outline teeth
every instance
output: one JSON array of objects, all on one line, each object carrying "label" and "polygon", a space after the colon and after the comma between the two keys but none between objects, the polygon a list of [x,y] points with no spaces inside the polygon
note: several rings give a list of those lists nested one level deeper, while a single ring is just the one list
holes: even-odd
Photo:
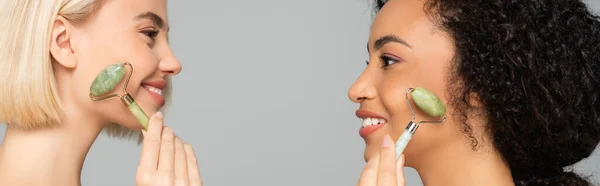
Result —
[{"label": "teeth", "polygon": [[380,124],[383,124],[387,122],[385,119],[378,119],[380,120]]},{"label": "teeth", "polygon": [[371,126],[373,125],[382,124],[386,123],[386,120],[385,119],[371,118],[364,118],[362,124],[363,127]]},{"label": "teeth", "polygon": [[160,95],[162,95],[162,90],[159,89],[151,86],[145,86],[146,89],[152,92],[156,93]]},{"label": "teeth", "polygon": [[367,118],[363,119],[363,121],[362,126],[365,127],[371,125],[371,123],[372,119],[370,118]]}]

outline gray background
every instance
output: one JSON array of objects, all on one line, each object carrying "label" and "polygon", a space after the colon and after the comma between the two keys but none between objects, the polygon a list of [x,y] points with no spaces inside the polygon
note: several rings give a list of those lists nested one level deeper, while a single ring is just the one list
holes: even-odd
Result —
[{"label": "gray background", "polygon": [[[195,147],[199,161],[202,176],[207,186],[248,186],[355,185],[364,164],[363,157],[364,142],[358,135],[360,120],[353,115],[358,105],[347,99],[347,91],[365,67],[364,61],[368,55],[365,48],[372,16],[370,0],[313,0],[291,1],[271,0],[249,1],[242,0],[230,1],[169,1],[169,20],[172,27],[170,38],[174,52],[183,64],[183,72],[174,79],[174,91],[172,107],[166,116],[166,123],[174,129],[178,135]],[[91,149],[83,171],[83,185],[89,186],[124,185],[135,185],[135,175],[141,148],[132,143],[101,136]],[[600,154],[577,165],[577,170],[597,174],[594,180],[600,180]],[[422,185],[414,169],[405,168],[409,186]],[[600,10],[600,1],[591,0],[596,10]],[[3,124],[0,131],[3,138],[4,128]]]}]

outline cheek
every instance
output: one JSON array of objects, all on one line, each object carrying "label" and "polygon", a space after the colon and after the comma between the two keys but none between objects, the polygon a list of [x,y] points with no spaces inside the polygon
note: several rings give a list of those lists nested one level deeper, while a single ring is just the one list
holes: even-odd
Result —
[{"label": "cheek", "polygon": [[[91,84],[100,71],[113,64],[128,62],[132,64],[134,70],[128,83],[127,92],[136,97],[142,89],[141,82],[154,73],[158,67],[158,61],[154,54],[153,50],[145,43],[142,36],[139,36],[134,33],[128,34],[121,32],[121,34],[91,34],[84,36],[82,41],[78,42],[77,51],[78,64],[73,73],[74,78],[71,89],[72,94],[76,97],[79,107],[91,111],[96,117],[105,118],[109,122],[114,122],[123,124],[127,126],[139,127],[135,119],[129,112],[126,106],[117,98],[94,102],[89,97],[89,88]],[[130,72],[127,66],[127,71],[121,82],[107,95],[114,93],[121,95],[123,94],[123,87]],[[142,106],[142,103],[137,103]],[[104,32],[111,32],[106,30]],[[99,31],[94,33],[101,33]],[[147,108],[142,109],[147,110]]]},{"label": "cheek", "polygon": [[152,76],[157,72],[160,59],[154,54],[153,50],[146,45],[139,45],[131,50],[132,51],[128,56],[123,58],[123,62],[128,62],[132,65],[133,73],[129,82],[127,91],[135,97],[136,92],[142,91],[143,86],[142,88],[141,83],[151,78],[163,78],[161,77]]},{"label": "cheek", "polygon": [[[427,77],[419,77],[418,75],[429,70],[412,68],[410,72],[396,72],[387,74],[379,87],[379,92],[385,108],[390,116],[390,120],[389,132],[395,139],[399,138],[412,118],[412,114],[406,98],[406,89],[418,86],[424,87],[439,95],[443,95],[443,87],[439,86],[439,82],[443,82],[438,75],[434,75]],[[437,144],[446,135],[441,135],[443,128],[438,124],[421,124],[404,152],[408,158],[422,155],[430,149],[435,148]],[[410,103],[415,114],[415,122],[426,120],[430,120],[413,102],[410,98]]]},{"label": "cheek", "polygon": [[396,75],[394,78],[392,75],[388,75],[380,85],[378,91],[382,100],[383,105],[390,117],[389,125],[390,133],[393,137],[398,138],[404,130],[408,123],[411,119],[411,113],[408,107],[406,99],[406,91],[411,85],[407,78]]},{"label": "cheek", "polygon": [[[132,65],[133,71],[129,80],[127,91],[132,94],[139,90],[141,82],[147,77],[156,71],[158,64],[158,60],[152,48],[148,45],[144,39],[142,34],[131,31],[126,32],[122,32],[119,34],[101,34],[98,38],[109,36],[113,38],[106,38],[93,44],[89,49],[94,52],[88,56],[88,60],[93,64],[89,64],[89,69],[103,69],[110,65],[117,63],[123,63],[127,62]],[[131,73],[129,67],[127,67],[127,73],[122,82],[124,82]]]},{"label": "cheek", "polygon": [[83,33],[78,39],[74,46],[75,54],[77,57],[77,65],[73,73],[73,93],[77,95],[77,97],[82,97],[83,99],[90,100],[88,96],[91,84],[98,74],[104,69],[110,65],[116,63],[117,58],[113,54],[115,49],[112,47],[103,34],[96,34],[100,32],[90,32],[88,33]]}]

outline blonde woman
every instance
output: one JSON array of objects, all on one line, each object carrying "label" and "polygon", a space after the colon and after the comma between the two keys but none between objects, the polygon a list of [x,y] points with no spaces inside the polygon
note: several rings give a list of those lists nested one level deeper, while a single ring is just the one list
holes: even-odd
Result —
[{"label": "blonde woman", "polygon": [[[6,135],[0,148],[0,185],[45,185],[68,186],[80,185],[80,175],[87,152],[97,137],[104,129],[109,135],[130,139],[138,139],[143,145],[142,155],[136,178],[138,185],[202,185],[194,153],[190,145],[184,143],[169,128],[162,125],[162,115],[159,111],[165,103],[169,87],[168,78],[181,72],[181,64],[174,56],[168,43],[167,35],[169,28],[166,9],[166,0],[47,0],[2,0],[0,6],[0,67],[3,71],[0,76],[0,122],[7,125]],[[88,97],[90,85],[97,74],[109,65],[128,61],[136,69],[130,80],[127,89],[146,113],[153,115],[148,130],[143,138],[140,132],[141,126],[136,119],[118,99],[95,102]]]}]

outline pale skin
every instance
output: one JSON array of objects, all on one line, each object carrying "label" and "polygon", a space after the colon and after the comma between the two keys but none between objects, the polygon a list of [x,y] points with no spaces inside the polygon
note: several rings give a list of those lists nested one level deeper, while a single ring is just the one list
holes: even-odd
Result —
[{"label": "pale skin", "polygon": [[[90,84],[98,73],[107,66],[115,63],[130,62],[136,70],[130,80],[127,90],[146,113],[152,116],[148,130],[144,134],[141,158],[135,180],[138,185],[184,185],[201,186],[202,182],[193,148],[177,136],[172,129],[163,125],[162,115],[159,111],[163,104],[158,97],[146,88],[149,85],[159,89],[165,88],[158,84],[166,83],[168,78],[178,74],[181,70],[181,64],[174,56],[169,45],[167,34],[169,27],[166,9],[166,0],[145,1],[141,0],[109,0],[83,24],[75,24],[59,15],[51,25],[50,52],[54,60],[53,65],[60,98],[65,110],[60,125],[36,130],[19,130],[8,126],[6,134],[0,149],[0,185],[13,185],[76,186],[81,185],[80,178],[86,155],[103,128],[113,122],[133,130],[141,130],[141,125],[120,100],[116,99],[94,102],[88,96]],[[122,88],[117,88],[113,93],[122,93]],[[117,87],[123,87],[123,82]]]},{"label": "pale skin", "polygon": [[[469,122],[479,143],[478,150],[473,150],[470,144],[470,138],[461,131],[461,123],[452,117],[453,107],[448,104],[448,76],[455,50],[451,37],[433,24],[423,9],[424,4],[423,0],[389,0],[376,17],[372,26],[368,44],[368,49],[370,56],[367,67],[350,89],[348,93],[350,100],[360,104],[360,109],[374,113],[387,121],[377,130],[364,138],[366,143],[364,158],[367,163],[360,178],[358,186],[405,186],[405,180],[401,167],[405,166],[415,168],[419,174],[425,186],[444,185],[448,186],[477,185],[513,185],[510,169],[490,142],[489,135],[482,132],[484,116],[476,115],[470,116]],[[447,108],[448,119],[442,124],[425,124],[420,126],[398,162],[395,158],[394,142],[398,139],[411,119],[404,92],[408,87],[424,87],[441,98]],[[417,121],[438,119],[426,116],[423,112],[416,110]],[[391,143],[384,145],[384,139],[391,135]]]}]

